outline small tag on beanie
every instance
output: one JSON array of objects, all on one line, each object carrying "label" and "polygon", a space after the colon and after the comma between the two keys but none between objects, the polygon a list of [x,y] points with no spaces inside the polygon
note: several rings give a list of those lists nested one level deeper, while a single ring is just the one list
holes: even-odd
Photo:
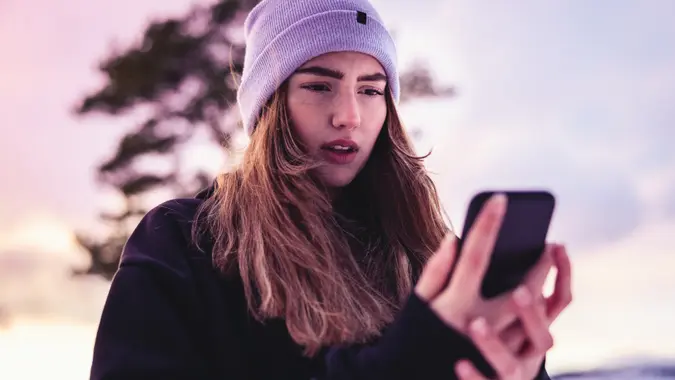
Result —
[{"label": "small tag on beanie", "polygon": [[367,14],[363,12],[359,11],[357,11],[357,22],[361,24],[366,25],[367,21]]}]

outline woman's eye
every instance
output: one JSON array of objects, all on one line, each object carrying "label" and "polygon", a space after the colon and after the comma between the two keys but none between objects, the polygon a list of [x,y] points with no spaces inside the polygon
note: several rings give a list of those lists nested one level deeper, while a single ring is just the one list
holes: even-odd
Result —
[{"label": "woman's eye", "polygon": [[310,90],[310,91],[321,92],[329,91],[330,90],[328,86],[324,84],[312,84],[308,85],[303,85],[302,88]]},{"label": "woman's eye", "polygon": [[379,90],[375,89],[366,89],[362,91],[365,94],[369,96],[382,96],[383,94],[383,92]]}]

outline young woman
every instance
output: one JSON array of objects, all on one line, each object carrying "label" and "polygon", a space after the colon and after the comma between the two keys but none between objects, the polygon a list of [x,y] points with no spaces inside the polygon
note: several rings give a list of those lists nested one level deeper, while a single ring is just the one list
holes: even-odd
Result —
[{"label": "young woman", "polygon": [[[502,195],[491,200],[466,240],[461,258],[455,260],[453,237],[444,223],[436,191],[419,158],[415,155],[395,108],[400,91],[394,44],[375,10],[364,0],[264,0],[251,12],[245,23],[247,50],[238,100],[244,124],[252,138],[239,167],[218,177],[215,185],[193,198],[168,201],[148,213],[129,239],[105,304],[94,348],[91,379],[480,379],[493,375],[500,379],[548,379],[542,362],[552,343],[549,326],[570,301],[569,262],[563,247],[550,244],[540,262],[520,288],[495,299],[483,300],[478,293],[506,204]],[[547,300],[541,295],[544,278],[554,264],[558,272],[555,290]],[[451,266],[456,267],[448,284]]]}]

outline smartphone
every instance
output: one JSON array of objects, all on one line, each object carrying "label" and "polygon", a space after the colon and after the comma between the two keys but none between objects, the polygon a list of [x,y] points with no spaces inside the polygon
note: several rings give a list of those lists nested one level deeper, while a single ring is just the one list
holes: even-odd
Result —
[{"label": "smartphone", "polygon": [[538,261],[543,253],[555,207],[555,196],[548,191],[540,190],[532,191],[488,191],[480,192],[472,198],[468,208],[461,238],[457,240],[457,252],[461,255],[462,244],[484,205],[495,193],[505,194],[508,200],[507,208],[491,257],[490,263],[482,283],[481,290],[482,296],[486,299],[492,298],[514,289],[521,284],[529,271]]}]

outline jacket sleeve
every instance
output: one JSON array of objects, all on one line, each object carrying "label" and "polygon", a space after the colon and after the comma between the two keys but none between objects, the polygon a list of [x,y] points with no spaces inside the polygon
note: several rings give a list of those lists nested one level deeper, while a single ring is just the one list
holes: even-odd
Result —
[{"label": "jacket sleeve", "polygon": [[197,354],[194,344],[186,327],[187,322],[185,317],[177,308],[176,298],[170,289],[170,285],[162,284],[148,269],[138,266],[122,266],[114,279],[101,318],[95,342],[91,373],[91,380],[180,379],[209,379],[205,364]]},{"label": "jacket sleeve", "polygon": [[212,375],[204,358],[200,353],[194,326],[198,324],[193,319],[196,299],[187,260],[181,249],[186,246],[180,231],[161,209],[155,209],[147,215],[130,237],[124,249],[120,266],[114,277],[102,312],[95,342],[90,376],[91,380],[153,380],[212,379]]},{"label": "jacket sleeve", "polygon": [[424,301],[420,299],[413,293],[396,319],[377,342],[371,345],[343,347],[330,349],[326,354],[322,374],[317,378],[328,380],[365,379],[423,379],[427,380],[440,379],[446,380],[456,378],[454,371],[454,363],[463,358],[478,359],[480,355],[469,338],[445,325],[433,312]]},{"label": "jacket sleeve", "polygon": [[[413,293],[398,317],[391,326],[376,343],[368,346],[355,346],[329,349],[325,357],[325,364],[322,375],[317,378],[329,380],[366,379],[405,379],[446,380],[457,379],[454,369],[455,363],[461,359],[470,359],[479,370],[489,377],[495,373],[470,338],[444,324],[426,304]],[[550,380],[543,362],[541,370],[534,380]]]}]

